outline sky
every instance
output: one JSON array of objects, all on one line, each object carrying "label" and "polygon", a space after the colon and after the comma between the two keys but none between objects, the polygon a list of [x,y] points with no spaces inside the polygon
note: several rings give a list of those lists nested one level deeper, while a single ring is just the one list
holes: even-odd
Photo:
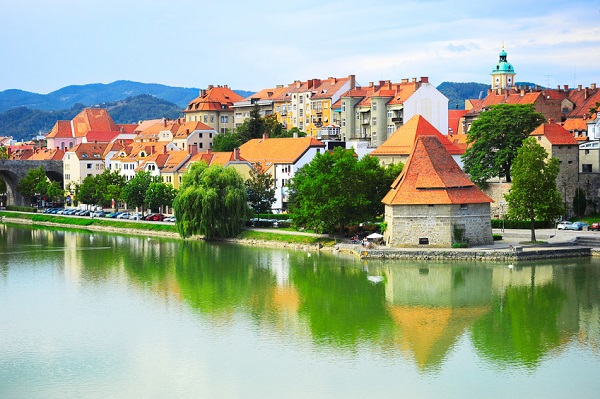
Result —
[{"label": "sky", "polygon": [[530,82],[549,87],[600,84],[600,0],[505,0],[501,2],[448,0],[345,0],[341,1],[199,0],[0,0],[0,55],[0,90],[17,89],[45,94],[66,86],[127,80],[181,87],[205,88],[209,85],[227,85],[233,89],[253,91],[313,78],[344,77],[353,74],[360,85],[383,80],[398,82],[403,78],[426,77],[436,86],[445,81],[489,83],[503,45],[515,70],[517,82]]}]

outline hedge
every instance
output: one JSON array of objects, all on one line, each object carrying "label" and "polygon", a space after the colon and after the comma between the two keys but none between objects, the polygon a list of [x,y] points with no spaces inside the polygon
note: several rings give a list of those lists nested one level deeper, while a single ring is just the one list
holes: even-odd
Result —
[{"label": "hedge", "polygon": [[[492,228],[502,228],[502,227],[510,229],[524,229],[529,230],[531,227],[531,221],[520,221],[505,219],[504,222],[504,227],[502,219],[492,219]],[[554,228],[552,222],[542,221],[535,221],[535,229],[546,228]]]}]

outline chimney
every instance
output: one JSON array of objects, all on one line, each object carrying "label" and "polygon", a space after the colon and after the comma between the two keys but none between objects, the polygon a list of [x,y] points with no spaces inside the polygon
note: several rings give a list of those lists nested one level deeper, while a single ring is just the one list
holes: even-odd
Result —
[{"label": "chimney", "polygon": [[234,161],[239,161],[240,159],[240,151],[239,147],[234,149]]},{"label": "chimney", "polygon": [[564,87],[564,91],[568,91],[569,90],[569,86],[567,85],[562,86]]},{"label": "chimney", "polygon": [[165,146],[167,145],[163,146],[163,154],[166,154],[167,152],[167,146]]},{"label": "chimney", "polygon": [[302,83],[298,80],[297,80],[293,83],[295,83],[295,87],[298,88],[300,88],[301,84]]},{"label": "chimney", "polygon": [[297,131],[294,131],[293,136],[293,138],[298,138],[298,134]]},{"label": "chimney", "polygon": [[429,83],[428,77],[421,77],[421,83]]},{"label": "chimney", "polygon": [[581,91],[582,87],[582,85],[578,85],[578,89],[576,90]]},{"label": "chimney", "polygon": [[163,127],[166,127],[167,125],[167,119],[165,118],[163,118]]},{"label": "chimney", "polygon": [[407,78],[403,78],[402,80],[401,78],[401,83],[408,83],[409,79]]},{"label": "chimney", "polygon": [[584,99],[586,99],[587,101],[589,94],[589,88],[587,87],[585,87],[584,94]]},{"label": "chimney", "polygon": [[373,82],[369,82],[369,87],[373,87]]},{"label": "chimney", "polygon": [[207,89],[210,90],[214,88],[214,86],[212,85],[208,85]]},{"label": "chimney", "polygon": [[416,77],[413,77],[412,80],[413,83],[416,83],[417,79]]},{"label": "chimney", "polygon": [[350,83],[350,89],[354,89],[356,86],[356,84],[355,75],[349,75]]},{"label": "chimney", "polygon": [[263,133],[262,140],[267,140],[268,139],[268,135],[265,133]]},{"label": "chimney", "polygon": [[386,81],[384,80],[379,80],[379,86],[382,87],[386,84]]},{"label": "chimney", "polygon": [[523,97],[525,93],[525,91],[526,90],[522,89],[520,91],[520,96]]},{"label": "chimney", "polygon": [[596,83],[592,83],[590,86],[591,90],[595,90],[596,88]]},{"label": "chimney", "polygon": [[554,118],[550,118],[549,121],[550,124],[553,124],[554,122]]}]

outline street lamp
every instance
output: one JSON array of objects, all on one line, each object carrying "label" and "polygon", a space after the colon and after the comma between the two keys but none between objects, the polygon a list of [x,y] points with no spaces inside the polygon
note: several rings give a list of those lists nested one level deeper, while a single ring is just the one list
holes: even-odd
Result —
[{"label": "street lamp", "polygon": [[505,225],[504,216],[504,207],[506,204],[506,202],[504,201],[500,201],[501,215],[502,225],[501,232],[504,232]]}]

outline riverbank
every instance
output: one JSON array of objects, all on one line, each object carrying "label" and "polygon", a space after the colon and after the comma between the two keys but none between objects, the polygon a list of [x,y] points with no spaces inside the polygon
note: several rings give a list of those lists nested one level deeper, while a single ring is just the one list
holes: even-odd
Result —
[{"label": "riverbank", "polygon": [[[337,241],[332,236],[282,230],[272,231],[268,229],[248,229],[249,232],[261,234],[248,234],[251,238],[242,237],[218,240],[219,241],[251,246],[275,248],[289,248],[316,251],[347,252],[360,259],[397,259],[490,261],[494,262],[507,261],[518,261],[544,259],[600,256],[600,232],[588,232],[560,231],[550,229],[536,230],[536,236],[540,243],[526,243],[530,236],[530,230],[494,230],[494,233],[502,235],[503,239],[488,245],[466,248],[391,248],[385,247],[365,248],[360,245]],[[155,227],[165,225],[138,224],[138,222],[123,222],[123,227],[117,226],[118,222],[107,225],[96,223],[85,225],[32,220],[34,214],[27,217],[2,216],[2,222],[28,225],[102,232],[116,234],[161,237],[173,239],[182,239],[171,225],[169,229]],[[311,237],[313,242],[298,242],[296,236]],[[188,239],[196,240],[203,239],[196,236]],[[294,236],[294,239],[286,239],[285,235]]]}]

